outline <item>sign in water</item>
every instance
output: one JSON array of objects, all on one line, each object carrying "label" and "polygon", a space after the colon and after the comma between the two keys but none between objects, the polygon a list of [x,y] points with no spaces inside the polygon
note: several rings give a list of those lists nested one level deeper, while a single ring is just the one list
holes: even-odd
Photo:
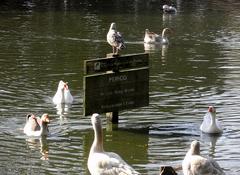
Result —
[{"label": "sign in water", "polygon": [[[100,113],[117,111],[139,107],[146,106],[149,104],[149,77],[148,58],[148,54],[140,54],[138,55],[131,55],[130,58],[128,54],[126,57],[130,59],[129,60],[121,59],[122,57],[115,58],[114,65],[112,58],[106,59],[102,59],[86,60],[85,65],[89,65],[87,69],[91,71],[90,75],[84,75],[84,115],[90,115],[93,113]],[[101,71],[101,64],[108,65],[109,60],[113,66],[109,66],[107,70]],[[109,71],[113,69],[116,70],[115,64],[122,68],[116,71]],[[129,61],[130,60],[134,60],[135,68],[131,62]],[[140,66],[136,66],[136,59],[138,63],[141,63]],[[130,69],[126,66],[120,66],[125,65],[127,61]],[[97,64],[97,69],[95,74],[94,71]],[[138,61],[142,59],[145,60]],[[89,66],[90,65],[94,67]]]}]

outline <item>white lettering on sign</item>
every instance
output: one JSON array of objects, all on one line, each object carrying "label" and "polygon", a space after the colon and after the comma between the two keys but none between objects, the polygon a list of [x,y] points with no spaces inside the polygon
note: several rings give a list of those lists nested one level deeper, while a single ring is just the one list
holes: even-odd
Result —
[{"label": "white lettering on sign", "polygon": [[133,101],[124,101],[122,102],[121,102],[114,104],[101,105],[101,109],[115,108],[119,108],[131,105],[134,105],[136,103]]},{"label": "white lettering on sign", "polygon": [[127,79],[127,75],[121,75],[119,76],[110,77],[109,79],[109,82],[115,82],[122,81],[126,81]]}]

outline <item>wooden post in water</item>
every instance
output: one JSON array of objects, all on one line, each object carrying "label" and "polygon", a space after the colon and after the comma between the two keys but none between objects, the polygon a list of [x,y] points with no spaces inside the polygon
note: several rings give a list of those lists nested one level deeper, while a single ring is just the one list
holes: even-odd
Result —
[{"label": "wooden post in water", "polygon": [[177,175],[177,174],[174,169],[173,167],[169,166],[162,166],[160,169],[160,175]]},{"label": "wooden post in water", "polygon": [[[119,112],[117,111],[113,111],[115,112],[110,112],[106,113],[106,116],[108,119],[110,121],[114,124],[118,124],[119,120]],[[107,58],[118,57],[121,55],[117,54],[109,53],[111,54],[107,54],[106,57]],[[109,72],[117,72],[120,70],[113,70],[111,71],[106,71]]]}]

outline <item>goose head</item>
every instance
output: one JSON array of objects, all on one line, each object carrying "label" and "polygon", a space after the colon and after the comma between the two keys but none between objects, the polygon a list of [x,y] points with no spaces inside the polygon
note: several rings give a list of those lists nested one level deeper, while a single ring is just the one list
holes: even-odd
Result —
[{"label": "goose head", "polygon": [[64,90],[64,89],[66,85],[66,83],[64,81],[60,80],[58,86],[58,90]]},{"label": "goose head", "polygon": [[214,107],[213,106],[209,106],[208,111],[211,117],[211,121],[210,125],[215,125],[216,119],[216,111]]},{"label": "goose head", "polygon": [[31,113],[32,114],[27,114],[26,118],[26,122],[31,120],[35,120],[36,119],[35,115]]},{"label": "goose head", "polygon": [[113,23],[111,23],[109,31],[110,30],[116,30],[116,23],[114,21]]},{"label": "goose head", "polygon": [[41,116],[41,121],[44,123],[50,123],[49,115],[46,113]]},{"label": "goose head", "polygon": [[200,145],[199,141],[195,140],[193,141],[192,142],[190,148],[192,156],[193,155],[200,155]]},{"label": "goose head", "polygon": [[216,111],[214,107],[213,106],[209,106],[208,111],[209,112],[213,114],[216,114]]},{"label": "goose head", "polygon": [[101,122],[100,115],[98,113],[94,113],[93,115],[92,113],[91,121],[93,126],[101,126]]}]

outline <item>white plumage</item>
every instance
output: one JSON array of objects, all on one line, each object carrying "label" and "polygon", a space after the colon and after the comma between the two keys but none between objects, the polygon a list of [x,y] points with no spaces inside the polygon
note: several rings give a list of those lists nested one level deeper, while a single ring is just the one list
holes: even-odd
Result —
[{"label": "white plumage", "polygon": [[67,82],[65,82],[61,80],[62,81],[59,81],[57,92],[55,94],[53,98],[53,103],[57,105],[60,104],[71,104],[73,102],[73,98],[68,87],[68,86]]},{"label": "white plumage", "polygon": [[205,115],[203,119],[203,121],[200,127],[201,128],[199,129],[205,133],[214,134],[218,134],[223,132],[223,130],[220,122],[217,120],[216,115],[216,111],[214,107],[213,106],[209,106],[208,111]]},{"label": "white plumage", "polygon": [[186,175],[225,175],[225,174],[221,168],[215,160],[211,158],[205,158],[200,155],[200,144],[198,141],[194,140],[191,144],[190,148],[185,157],[182,163],[183,174]]},{"label": "white plumage", "polygon": [[175,7],[167,5],[163,5],[162,9],[163,7],[163,12],[166,13],[177,13],[177,9]]},{"label": "white plumage", "polygon": [[111,152],[105,152],[103,148],[103,135],[101,121],[99,114],[93,114],[91,118],[91,119],[94,131],[94,140],[89,153],[88,162],[88,168],[91,174],[92,175],[138,175],[139,173],[137,172],[122,159],[118,154]]},{"label": "white plumage", "polygon": [[107,34],[107,42],[111,45],[113,50],[113,54],[118,54],[119,50],[121,50],[125,48],[124,40],[121,34],[120,35],[120,31],[119,33],[116,28],[116,24],[115,23],[111,23],[109,30]]},{"label": "white plumage", "polygon": [[26,123],[24,127],[24,133],[28,136],[47,136],[49,132],[48,127],[48,123],[50,122],[48,114],[43,114],[41,117],[41,118],[34,116],[36,115],[30,114],[26,116]]},{"label": "white plumage", "polygon": [[168,45],[169,43],[169,41],[166,34],[169,30],[169,32],[172,31],[168,28],[164,28],[161,35],[157,34],[153,32],[150,32],[149,29],[147,29],[145,30],[144,43],[149,44],[157,44]]}]

